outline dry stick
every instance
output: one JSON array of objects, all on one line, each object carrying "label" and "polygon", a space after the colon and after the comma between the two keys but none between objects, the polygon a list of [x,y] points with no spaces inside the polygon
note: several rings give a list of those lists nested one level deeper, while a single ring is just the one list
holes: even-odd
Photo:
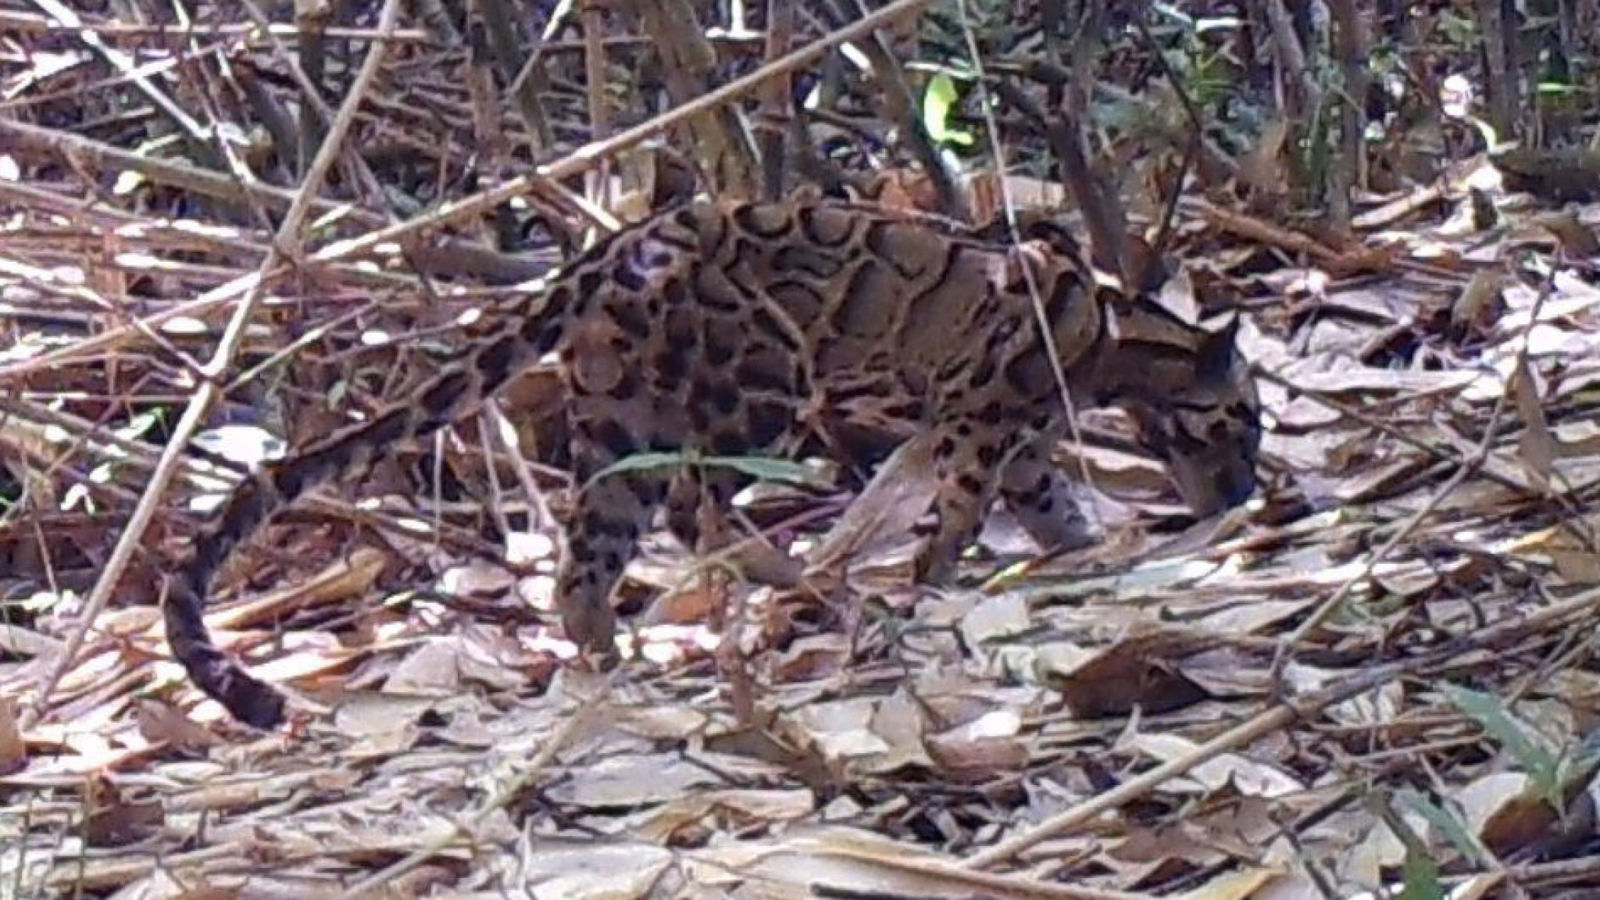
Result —
[{"label": "dry stick", "polygon": [[[428,214],[348,240],[333,242],[301,261],[302,272],[361,253],[387,242],[402,242],[425,230],[457,222],[536,189],[542,182],[563,179],[586,171],[600,160],[617,155],[701,113],[730,102],[759,88],[766,79],[797,70],[830,50],[927,5],[932,0],[896,0],[866,16],[690,102],[604,140],[590,142],[564,158],[536,168],[532,174],[517,177],[472,196],[449,203]],[[288,273],[288,265],[251,273],[214,288],[193,300],[140,320],[149,328],[180,315],[195,316],[255,289],[260,284]],[[26,362],[0,367],[0,383],[12,377],[44,369],[127,340],[134,329],[123,326]],[[16,124],[0,122],[0,134]]]},{"label": "dry stick", "polygon": [[842,43],[854,40],[932,2],[928,0],[897,0],[867,16],[790,53],[776,61],[651,120],[621,132],[608,139],[592,142],[559,161],[537,167],[533,173],[515,178],[473,196],[442,205],[435,213],[348,240],[333,243],[307,259],[307,264],[317,264],[367,250],[384,243],[404,241],[411,233],[442,224],[447,224],[491,208],[526,193],[539,181],[563,179],[587,171],[599,160],[612,157],[713,108],[719,107],[759,88],[766,79],[798,69]]},{"label": "dry stick", "polygon": [[[259,181],[241,182],[220,172],[195,167],[180,162],[135,154],[82,136],[14,120],[0,119],[0,140],[29,151],[52,153],[69,161],[133,171],[159,183],[217,199],[259,203],[273,209],[286,209],[295,201],[295,191]],[[508,280],[533,278],[542,271],[520,256],[499,252],[462,238],[446,238],[428,249],[424,261],[431,271],[443,273],[491,274]],[[375,228],[392,224],[391,216],[342,201],[313,198],[314,211],[321,216],[343,216],[356,225]],[[13,377],[33,370],[23,365],[0,366],[0,378]],[[110,215],[103,207],[91,207],[93,214]],[[5,191],[14,192],[17,186],[5,183]],[[147,320],[151,325],[163,320],[153,316]],[[64,350],[49,358],[59,361]],[[69,350],[82,353],[83,344]]]},{"label": "dry stick", "polygon": [[[7,10],[0,12],[0,30],[15,33],[62,34],[78,35],[84,32],[91,32],[103,38],[136,38],[143,39],[169,37],[177,39],[210,38],[253,40],[263,36],[299,38],[304,30],[296,25],[280,23],[234,23],[144,24],[117,22],[82,23],[72,24],[39,14]],[[424,28],[398,29],[392,34],[382,34],[373,29],[354,27],[330,27],[321,32],[325,37],[344,40],[381,40],[389,42],[427,43],[435,40]]]},{"label": "dry stick", "polygon": [[[612,130],[608,99],[605,91],[606,57],[601,40],[604,22],[604,13],[598,0],[580,0],[580,19],[586,49],[584,54],[586,98],[591,133],[601,138],[608,137]],[[601,207],[609,207],[613,198],[607,165],[603,165],[587,175],[583,197]]]},{"label": "dry stick", "polygon": [[[376,77],[389,44],[375,43],[350,89],[346,99],[307,172],[294,203],[290,207],[258,272],[238,281],[250,284],[224,332],[210,362],[201,370],[201,382],[166,444],[149,482],[87,600],[81,621],[68,640],[67,645],[43,682],[33,704],[23,717],[24,728],[36,722],[60,679],[73,664],[90,628],[104,607],[142,537],[183,457],[184,448],[221,392],[218,382],[242,342],[245,328],[266,283],[260,273],[281,268],[277,258],[297,240],[321,180],[338,155],[340,142],[353,122],[362,99]],[[380,18],[380,27],[392,30],[398,17],[399,0],[387,0]]]}]

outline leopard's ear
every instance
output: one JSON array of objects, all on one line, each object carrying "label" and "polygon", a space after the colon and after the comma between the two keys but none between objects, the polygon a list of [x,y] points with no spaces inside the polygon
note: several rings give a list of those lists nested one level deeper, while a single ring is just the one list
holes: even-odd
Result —
[{"label": "leopard's ear", "polygon": [[1223,327],[1216,331],[1208,333],[1202,341],[1197,354],[1197,373],[1203,378],[1222,378],[1230,373],[1239,357],[1236,341],[1242,316],[1235,313]]}]

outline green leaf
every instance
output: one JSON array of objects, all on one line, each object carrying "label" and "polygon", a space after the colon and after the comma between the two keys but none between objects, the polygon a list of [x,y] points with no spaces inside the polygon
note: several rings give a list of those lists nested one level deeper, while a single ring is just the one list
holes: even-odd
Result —
[{"label": "green leaf", "polygon": [[588,487],[603,477],[616,474],[676,468],[687,465],[729,468],[762,481],[778,481],[816,487],[827,487],[827,482],[811,469],[790,460],[761,457],[737,456],[704,456],[691,452],[647,452],[627,456],[612,463],[593,475],[583,487]]},{"label": "green leaf", "polygon": [[923,102],[923,123],[928,134],[935,142],[969,146],[975,141],[969,132],[951,127],[949,120],[951,112],[959,100],[959,95],[954,82],[947,74],[937,73],[929,80]]},{"label": "green leaf", "polygon": [[1406,807],[1420,815],[1464,856],[1481,865],[1486,865],[1489,861],[1477,840],[1473,837],[1459,817],[1436,804],[1426,796],[1415,790],[1407,788],[1396,792],[1395,797],[1399,805]]},{"label": "green leaf", "polygon": [[764,457],[726,457],[714,456],[703,459],[704,464],[730,468],[760,480],[783,482],[805,486],[824,488],[829,486],[829,482],[821,477],[813,470],[799,463],[783,459]]},{"label": "green leaf", "polygon": [[1443,886],[1440,881],[1438,865],[1431,858],[1409,849],[1405,857],[1403,868],[1403,888],[1397,900],[1444,900],[1445,894]]},{"label": "green leaf", "polygon": [[1537,735],[1515,718],[1497,696],[1447,684],[1444,690],[1454,705],[1481,726],[1489,736],[1505,748],[1524,772],[1533,778],[1541,793],[1547,797],[1560,798],[1558,760]]}]

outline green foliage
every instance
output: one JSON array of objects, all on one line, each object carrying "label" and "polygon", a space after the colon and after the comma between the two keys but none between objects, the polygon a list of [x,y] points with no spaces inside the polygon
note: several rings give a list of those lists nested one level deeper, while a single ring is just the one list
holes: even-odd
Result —
[{"label": "green foliage", "polygon": [[626,473],[641,473],[664,469],[675,469],[687,465],[729,468],[760,480],[783,482],[825,488],[826,482],[810,469],[799,463],[787,460],[763,457],[733,456],[705,456],[685,451],[681,452],[650,452],[629,455],[612,463],[593,475],[584,486],[586,488],[605,476]]},{"label": "green foliage", "polygon": [[1403,869],[1403,889],[1396,900],[1444,900],[1445,894],[1444,887],[1440,880],[1438,865],[1424,853],[1408,848]]},{"label": "green foliage", "polygon": [[1562,766],[1560,757],[1538,732],[1517,719],[1498,696],[1447,684],[1444,689],[1453,704],[1463,713],[1478,723],[1490,737],[1506,751],[1518,767],[1531,778],[1542,796],[1556,809],[1562,808]]},{"label": "green foliage", "polygon": [[970,132],[954,127],[951,123],[952,112],[959,104],[960,96],[953,79],[946,73],[938,72],[929,79],[923,98],[922,111],[923,124],[930,138],[938,144],[950,144],[967,147],[974,143],[974,137]]},{"label": "green foliage", "polygon": [[1195,18],[1168,3],[1156,3],[1151,6],[1158,21],[1151,29],[1152,36],[1159,42],[1165,41],[1171,45],[1162,51],[1168,66],[1179,76],[1183,90],[1202,108],[1207,108],[1237,93],[1235,80],[1236,68],[1222,42],[1226,35],[1242,27],[1242,20],[1232,16]]},{"label": "green foliage", "polygon": [[[1395,796],[1400,805],[1419,815],[1465,857],[1480,865],[1486,865],[1492,861],[1486,852],[1457,815],[1435,803],[1428,797],[1414,790],[1404,789],[1397,792]],[[1413,848],[1408,845],[1408,867]]]},{"label": "green foliage", "polygon": [[1565,749],[1553,746],[1545,735],[1515,716],[1499,697],[1447,684],[1446,691],[1458,709],[1478,723],[1492,739],[1504,749],[1516,766],[1531,779],[1541,798],[1559,815],[1566,816],[1566,798],[1569,788],[1587,782],[1600,766],[1600,730],[1589,732],[1569,754]]}]

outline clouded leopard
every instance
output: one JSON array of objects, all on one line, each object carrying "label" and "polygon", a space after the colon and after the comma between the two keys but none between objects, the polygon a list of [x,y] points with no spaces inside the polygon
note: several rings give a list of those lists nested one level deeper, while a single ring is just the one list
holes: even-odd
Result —
[{"label": "clouded leopard", "polygon": [[1255,489],[1254,462],[1260,438],[1255,388],[1230,327],[1214,334],[1187,324],[1148,299],[1099,283],[1075,252],[1058,241],[1012,245],[938,219],[866,205],[808,200],[782,203],[708,202],[690,204],[631,226],[590,248],[554,278],[538,299],[505,301],[474,324],[460,353],[406,400],[299,450],[246,480],[196,541],[164,603],[170,647],[198,686],[245,723],[271,728],[283,715],[283,697],[215,649],[200,617],[210,583],[227,556],[278,511],[318,484],[365,467],[397,442],[442,428],[546,354],[559,352],[576,495],[567,527],[556,592],[566,635],[593,650],[611,651],[615,621],[609,597],[655,509],[665,505],[667,528],[692,548],[700,497],[724,504],[741,484],[733,473],[684,466],[677,474],[634,471],[594,477],[620,458],[646,451],[692,451],[717,455],[787,455],[806,447],[848,457],[863,436],[880,444],[932,432],[937,483],[937,528],[917,559],[917,575],[931,582],[947,580],[962,546],[974,538],[990,502],[1001,498],[1039,544],[1072,547],[1086,541],[1085,525],[1048,453],[1067,425],[1058,372],[1076,408],[1116,404],[1131,414],[1141,444],[1167,462],[1183,499],[1201,516],[1241,502]]}]

